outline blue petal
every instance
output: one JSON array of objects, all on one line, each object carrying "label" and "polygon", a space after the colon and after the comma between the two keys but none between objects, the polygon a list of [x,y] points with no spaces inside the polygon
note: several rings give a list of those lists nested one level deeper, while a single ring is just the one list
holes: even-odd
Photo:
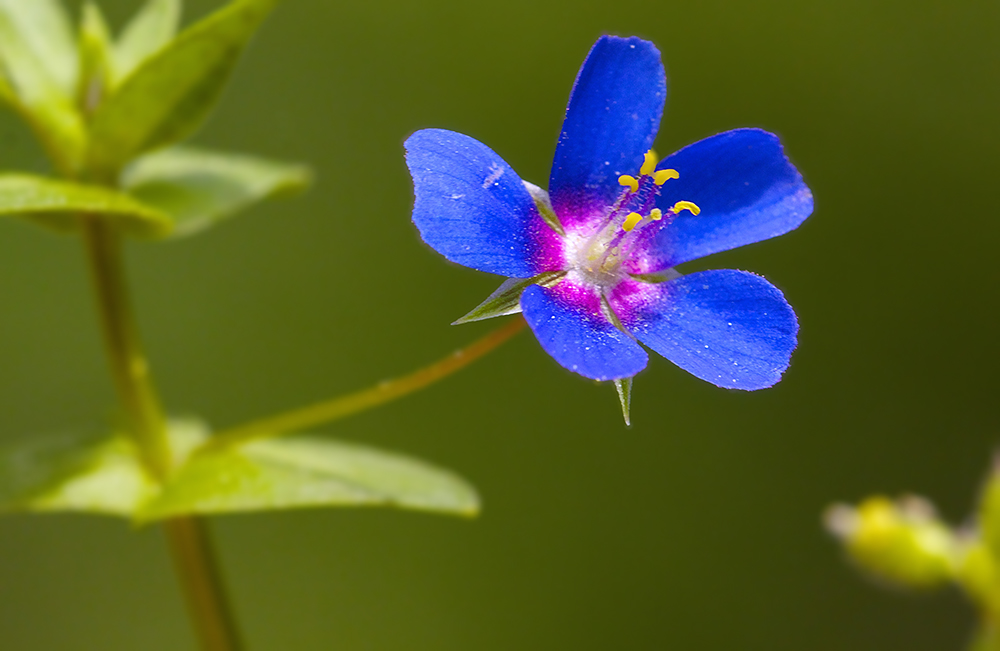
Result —
[{"label": "blue petal", "polygon": [[692,201],[702,209],[698,217],[684,210],[666,227],[661,230],[654,244],[658,268],[662,269],[719,252],[780,235],[794,229],[812,213],[813,197],[798,171],[787,159],[777,136],[759,129],[738,129],[712,136],[688,146],[662,161],[658,167],[677,169],[680,179],[667,181],[657,202],[664,212],[680,200]]},{"label": "blue petal", "polygon": [[415,203],[412,218],[425,242],[449,260],[478,270],[510,277],[526,278],[561,266],[562,249],[559,236],[545,223],[519,177],[502,158],[485,145],[470,137],[446,130],[429,129],[416,132],[405,142],[407,164],[414,182]]},{"label": "blue petal", "polygon": [[700,272],[656,285],[628,281],[616,290],[611,302],[622,323],[644,344],[695,376],[721,387],[748,390],[762,389],[776,384],[789,365],[791,353],[796,348],[798,327],[796,316],[780,291],[763,278],[747,272],[723,269]]},{"label": "blue petal", "polygon": [[635,37],[625,38],[604,35],[595,43],[579,72],[569,101],[551,172],[549,187],[553,207],[567,228],[585,224],[612,204],[622,191],[616,179],[622,174],[637,175],[645,153],[652,146],[662,116],[666,93],[666,78],[659,52],[653,44]]},{"label": "blue petal", "polygon": [[602,381],[631,377],[646,367],[648,354],[627,335],[614,326],[600,311],[600,299],[592,289],[564,282],[549,288],[533,285],[525,289],[521,297],[521,305],[524,317],[544,350],[564,367],[585,377]]}]

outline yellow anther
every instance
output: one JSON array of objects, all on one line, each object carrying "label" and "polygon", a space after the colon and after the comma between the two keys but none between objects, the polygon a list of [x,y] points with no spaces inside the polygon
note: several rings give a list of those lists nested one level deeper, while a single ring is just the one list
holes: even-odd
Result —
[{"label": "yellow anther", "polygon": [[643,219],[639,213],[635,212],[631,212],[627,217],[622,227],[624,231],[629,232]]},{"label": "yellow anther", "polygon": [[671,211],[676,214],[684,210],[689,210],[693,215],[697,216],[702,210],[695,204],[689,201],[679,201],[672,207]]},{"label": "yellow anther", "polygon": [[629,187],[633,193],[637,192],[639,184],[637,179],[629,175],[623,175],[619,177],[618,181],[620,185]]},{"label": "yellow anther", "polygon": [[650,213],[650,218],[655,221],[658,221],[662,219],[662,211],[658,208],[654,208]]},{"label": "yellow anther", "polygon": [[664,169],[655,172],[653,175],[654,183],[659,186],[663,185],[667,180],[674,179],[679,179],[679,173],[673,169]]},{"label": "yellow anther", "polygon": [[654,150],[649,150],[644,156],[644,161],[640,169],[640,175],[649,175],[653,173],[658,162],[658,156]]}]

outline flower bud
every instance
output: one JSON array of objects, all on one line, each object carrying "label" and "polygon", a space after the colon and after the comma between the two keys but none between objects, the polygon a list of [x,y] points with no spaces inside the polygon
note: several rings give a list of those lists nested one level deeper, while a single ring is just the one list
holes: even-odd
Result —
[{"label": "flower bud", "polygon": [[850,558],[861,568],[875,577],[893,585],[916,589],[927,589],[940,586],[953,578],[959,553],[957,541],[951,529],[938,519],[932,505],[922,498],[905,497],[895,502],[884,497],[876,496],[866,500],[856,507],[840,504],[832,506],[825,512],[824,519],[827,529],[843,542]]}]

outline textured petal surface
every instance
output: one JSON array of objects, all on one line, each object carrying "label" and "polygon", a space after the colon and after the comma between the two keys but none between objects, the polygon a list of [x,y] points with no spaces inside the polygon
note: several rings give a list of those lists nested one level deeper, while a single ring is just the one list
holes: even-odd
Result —
[{"label": "textured petal surface", "polygon": [[521,297],[521,305],[524,317],[536,336],[543,349],[564,367],[588,378],[603,381],[631,377],[643,369],[648,362],[648,355],[640,346],[608,320],[601,311],[600,298],[593,289],[564,280],[557,285],[549,288],[533,285],[525,289]]},{"label": "textured petal surface", "polygon": [[762,389],[776,384],[789,365],[790,357],[797,343],[798,324],[795,314],[780,291],[763,278],[747,272],[723,269],[700,272],[661,284],[647,284],[628,280],[618,285],[611,299],[613,308],[625,326],[644,344],[695,376],[721,387],[748,390]]},{"label": "textured petal surface", "polygon": [[692,144],[662,161],[658,167],[677,169],[681,178],[665,183],[657,204],[664,212],[680,200],[692,201],[702,209],[698,216],[684,210],[655,237],[650,250],[649,260],[641,272],[648,273],[719,252],[780,235],[794,229],[812,213],[813,197],[796,168],[786,158],[777,136],[758,129],[740,129],[722,133]]},{"label": "textured petal surface", "polygon": [[666,78],[659,52],[653,44],[635,37],[627,38],[604,36],[595,43],[579,72],[569,101],[551,172],[549,189],[554,209],[568,231],[583,228],[611,205],[622,191],[616,179],[623,174],[636,175],[643,161],[643,155],[652,145],[662,116],[666,93]]},{"label": "textured petal surface", "polygon": [[561,238],[545,223],[521,180],[505,161],[485,145],[470,137],[446,130],[429,129],[416,132],[405,143],[407,164],[413,178],[415,198],[413,220],[425,242],[451,261],[482,271],[511,277],[526,278],[542,272],[561,268],[562,251]]}]

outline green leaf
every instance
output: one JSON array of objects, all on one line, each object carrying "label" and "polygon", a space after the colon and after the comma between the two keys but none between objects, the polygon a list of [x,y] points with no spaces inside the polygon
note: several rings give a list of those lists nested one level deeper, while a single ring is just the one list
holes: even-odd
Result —
[{"label": "green leaf", "polygon": [[307,166],[277,162],[251,156],[226,154],[188,147],[175,147],[141,157],[125,170],[122,181],[125,188],[143,203],[157,208],[173,217],[175,224],[174,236],[186,235],[199,231],[268,197],[304,189],[310,183],[311,173]]},{"label": "green leaf", "polygon": [[140,467],[132,442],[118,438],[100,441],[82,437],[68,437],[36,439],[0,450],[0,511],[77,511],[131,517],[138,505],[152,497],[157,491],[155,484]]},{"label": "green leaf", "polygon": [[168,234],[173,226],[168,216],[124,194],[102,187],[55,180],[27,174],[0,174],[0,216],[14,216],[27,218],[58,230],[71,230],[77,227],[81,215],[86,214],[117,219],[126,232],[145,237],[159,237]]},{"label": "green leaf", "polygon": [[125,78],[147,59],[168,44],[176,34],[181,19],[181,0],[148,0],[125,27],[114,49],[115,66],[119,79]]},{"label": "green leaf", "polygon": [[474,489],[457,475],[414,458],[365,446],[326,439],[291,437],[251,442],[240,446],[198,451],[181,467],[160,496],[148,503],[137,517],[143,521],[187,514],[204,514],[300,508],[306,507],[387,506],[468,516],[478,513],[479,501]]},{"label": "green leaf", "polygon": [[614,384],[620,401],[623,416],[626,426],[630,426],[630,411],[632,395],[633,378],[627,378],[614,380]]},{"label": "green leaf", "polygon": [[163,489],[148,475],[131,440],[119,435],[99,440],[78,436],[34,439],[0,449],[0,511],[72,511],[116,515],[145,522],[185,514],[213,514],[312,507],[387,506],[468,516],[478,513],[479,501],[474,489],[455,474],[410,457],[359,445],[323,439],[300,437],[254,442],[241,446],[198,451],[209,437],[207,426],[195,419],[171,420],[168,430],[177,470]]},{"label": "green leaf", "polygon": [[[5,33],[7,43],[11,39],[18,41],[19,48],[30,54],[35,62],[42,70],[47,79],[52,81],[68,99],[75,93],[78,69],[77,49],[69,17],[59,0],[0,0],[0,21],[8,24],[12,32]],[[17,57],[10,59],[4,56],[5,61],[10,68],[17,68],[21,63]],[[0,42],[0,52],[6,52],[5,43]]]},{"label": "green leaf", "polygon": [[[121,435],[100,439],[81,436],[66,436],[51,438],[37,438],[0,450],[0,511],[65,512],[81,512],[130,518],[161,491],[159,486],[148,474],[132,441]],[[175,420],[170,423],[171,444],[178,463],[206,439],[205,427],[196,420]]]},{"label": "green leaf", "polygon": [[559,234],[565,236],[565,232],[558,217],[553,209],[548,192],[538,186],[526,181],[522,182],[534,201],[536,206],[545,222]]},{"label": "green leaf", "polygon": [[536,284],[546,287],[552,286],[565,276],[565,272],[546,272],[529,279],[509,278],[482,303],[464,316],[452,323],[453,326],[521,312],[519,300],[524,289],[530,285]]},{"label": "green leaf", "polygon": [[80,53],[80,66],[79,87],[77,93],[77,102],[86,115],[92,113],[112,87],[115,76],[110,32],[105,19],[97,5],[88,1],[83,5],[81,20],[79,45]]},{"label": "green leaf", "polygon": [[74,104],[77,74],[77,50],[70,33],[68,21],[60,6],[52,0],[0,0],[0,59],[7,84],[6,99],[29,123],[62,173],[71,174],[79,170],[86,144],[86,136],[82,118]]},{"label": "green leaf", "polygon": [[233,0],[235,1],[186,30],[165,47],[142,63],[100,107],[92,117],[88,167],[103,178],[114,177],[124,164],[143,152],[177,142],[194,132],[210,111],[248,41],[278,0]]}]

